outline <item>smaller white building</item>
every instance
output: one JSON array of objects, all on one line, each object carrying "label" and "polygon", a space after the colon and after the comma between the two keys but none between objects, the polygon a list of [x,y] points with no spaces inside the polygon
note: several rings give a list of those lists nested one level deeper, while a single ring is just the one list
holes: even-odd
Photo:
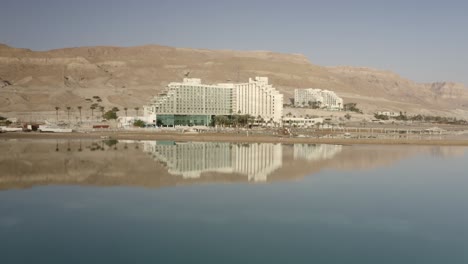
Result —
[{"label": "smaller white building", "polygon": [[375,114],[380,115],[391,117],[395,117],[400,116],[400,113],[389,111],[379,111]]},{"label": "smaller white building", "polygon": [[153,116],[149,115],[147,116],[122,116],[117,118],[118,123],[120,128],[131,128],[136,120],[141,120],[147,124],[148,125],[153,125],[155,124],[155,120]]},{"label": "smaller white building", "polygon": [[294,89],[294,105],[297,107],[303,107],[315,105],[315,107],[323,109],[334,110],[343,110],[343,99],[338,96],[335,92],[327,90],[315,89],[309,88],[307,89]]},{"label": "smaller white building", "polygon": [[295,117],[283,117],[283,126],[286,127],[293,127],[310,128],[318,125],[323,124],[324,120],[323,118],[305,118],[299,117],[301,118]]}]

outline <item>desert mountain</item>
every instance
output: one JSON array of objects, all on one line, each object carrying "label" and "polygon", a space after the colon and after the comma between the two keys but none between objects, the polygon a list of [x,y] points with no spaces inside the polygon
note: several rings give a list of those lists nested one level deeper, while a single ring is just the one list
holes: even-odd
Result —
[{"label": "desert mountain", "polygon": [[134,47],[87,47],[69,48],[46,51],[35,51],[15,48],[0,44],[0,112],[43,111],[52,111],[55,106],[81,106],[85,109],[90,102],[85,100],[94,96],[102,98],[101,105],[134,108],[146,104],[152,96],[157,95],[170,81],[179,81],[187,74],[191,77],[201,78],[206,83],[229,82],[246,82],[250,76],[267,76],[275,87],[285,94],[285,102],[291,97],[295,88],[319,88],[333,90],[343,97],[345,102],[355,102],[366,112],[370,113],[377,110],[405,111],[411,113],[435,114],[468,117],[468,89],[462,84],[446,82],[424,84],[407,80],[392,72],[358,67],[324,67],[312,64],[305,56],[297,54],[284,54],[265,51],[244,51],[187,49],[153,45]]}]

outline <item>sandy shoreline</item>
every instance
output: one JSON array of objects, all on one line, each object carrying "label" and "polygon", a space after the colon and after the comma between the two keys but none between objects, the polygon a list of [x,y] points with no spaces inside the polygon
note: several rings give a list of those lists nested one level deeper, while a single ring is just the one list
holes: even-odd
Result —
[{"label": "sandy shoreline", "polygon": [[68,133],[42,133],[32,132],[28,133],[14,132],[0,134],[0,139],[97,139],[108,138],[120,140],[156,140],[179,141],[225,142],[268,143],[298,143],[321,144],[335,144],[350,145],[354,144],[403,145],[431,145],[454,146],[468,146],[468,140],[462,137],[458,139],[419,139],[397,138],[393,139],[365,138],[361,139],[351,138],[326,138],[304,137],[283,137],[267,135],[250,135],[219,133],[185,134],[174,132],[157,133],[153,132],[122,132],[94,132],[82,133],[78,132]]}]

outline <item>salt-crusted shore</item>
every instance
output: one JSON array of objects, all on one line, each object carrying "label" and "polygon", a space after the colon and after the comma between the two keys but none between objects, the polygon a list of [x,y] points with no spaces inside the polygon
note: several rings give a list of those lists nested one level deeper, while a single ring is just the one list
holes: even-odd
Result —
[{"label": "salt-crusted shore", "polygon": [[320,144],[341,144],[345,145],[362,144],[393,145],[430,145],[453,146],[468,146],[468,137],[453,137],[449,138],[439,137],[427,137],[419,139],[402,137],[400,138],[390,138],[386,139],[378,138],[328,138],[306,137],[273,136],[269,135],[253,135],[226,133],[212,133],[186,134],[174,132],[165,132],[161,133],[140,131],[142,132],[125,132],[120,131],[116,132],[92,132],[82,133],[78,132],[68,133],[37,133],[33,132],[27,133],[0,133],[0,139],[4,140],[13,139],[105,139],[128,140],[151,140],[174,141],[190,141],[213,142],[232,142],[261,143],[297,143]]}]

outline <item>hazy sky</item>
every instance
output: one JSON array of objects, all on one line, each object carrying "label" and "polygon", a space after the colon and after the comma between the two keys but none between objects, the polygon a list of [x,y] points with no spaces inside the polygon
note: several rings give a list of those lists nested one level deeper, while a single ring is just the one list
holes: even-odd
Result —
[{"label": "hazy sky", "polygon": [[468,1],[434,0],[405,1],[395,0],[381,1],[377,0],[345,1],[329,0],[313,1],[275,0],[266,1],[244,0],[203,0],[199,1],[163,0],[106,1],[92,0],[2,0],[0,6],[0,42],[17,47],[43,50],[66,47],[100,45],[128,46],[154,44],[194,48],[249,50],[267,50],[289,53],[300,53],[306,55],[312,63],[327,66],[343,65],[362,66],[391,70],[413,80],[423,82],[451,80],[468,84]]}]

